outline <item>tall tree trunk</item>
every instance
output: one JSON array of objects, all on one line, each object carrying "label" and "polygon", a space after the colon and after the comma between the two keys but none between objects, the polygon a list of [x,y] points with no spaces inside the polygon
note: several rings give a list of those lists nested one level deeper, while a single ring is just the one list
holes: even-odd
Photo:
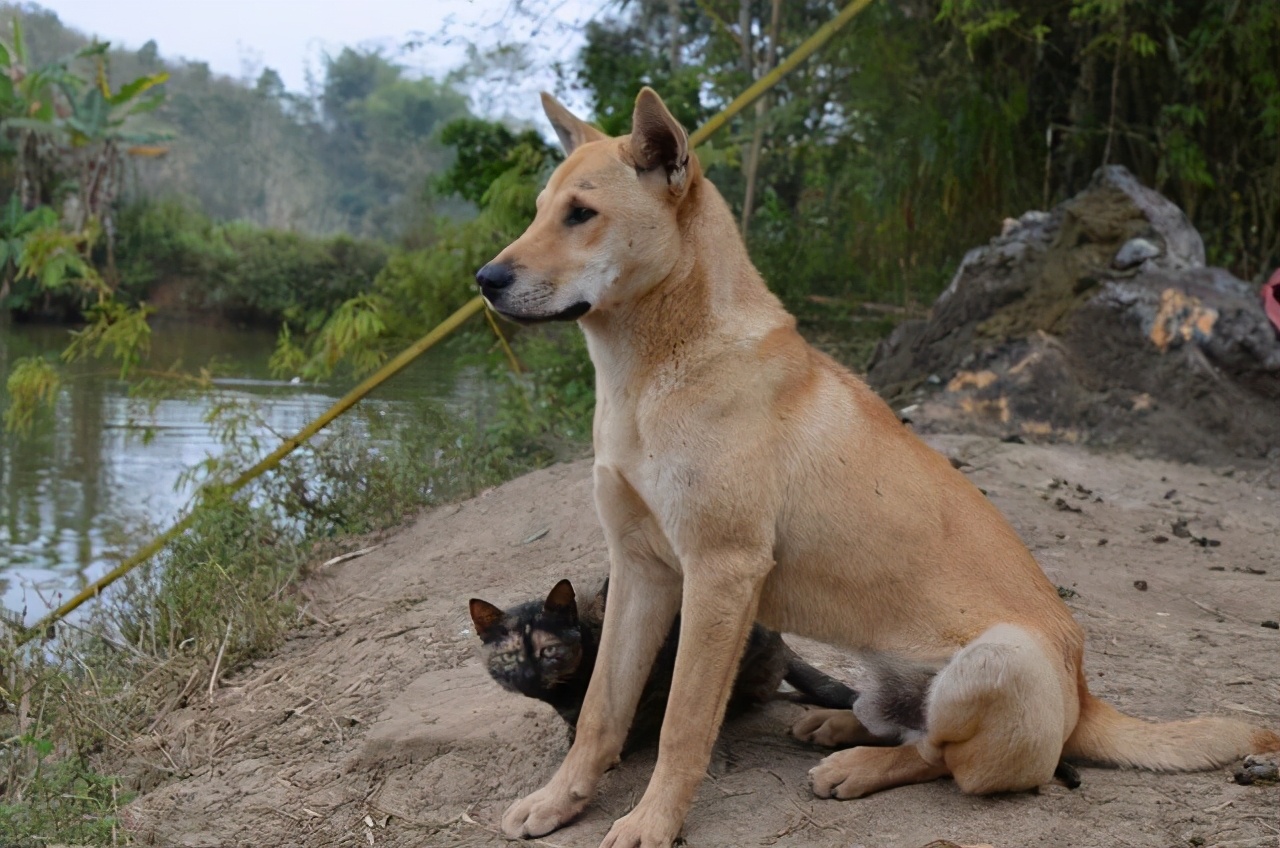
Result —
[{"label": "tall tree trunk", "polygon": [[[754,126],[752,142],[746,165],[746,183],[742,208],[740,229],[744,239],[746,238],[754,205],[759,166],[762,150],[766,115],[768,110],[770,98],[766,93],[756,101]],[[780,24],[781,0],[772,0],[771,23],[762,76],[771,72],[777,62]]]},{"label": "tall tree trunk", "polygon": [[670,69],[673,75],[680,69],[680,31],[679,0],[668,0],[667,5],[670,30],[669,35],[669,55]]}]

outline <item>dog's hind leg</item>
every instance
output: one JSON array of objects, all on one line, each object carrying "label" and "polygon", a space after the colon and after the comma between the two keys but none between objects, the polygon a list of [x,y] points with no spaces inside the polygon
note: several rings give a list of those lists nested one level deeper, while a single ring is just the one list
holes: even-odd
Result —
[{"label": "dog's hind leg", "polygon": [[1025,628],[1003,624],[992,627],[956,654],[931,681],[925,702],[923,739],[891,749],[857,748],[833,753],[811,772],[815,793],[823,797],[853,798],[891,787],[930,780],[950,773],[964,792],[974,794],[1027,790],[1051,781],[1058,766],[1065,738],[1076,719],[1070,677],[1075,671],[1053,664],[1037,639]]},{"label": "dog's hind leg", "polygon": [[1076,722],[1078,707],[1073,684],[1076,671],[1050,659],[1041,642],[1028,630],[1012,624],[994,625],[955,655],[933,680],[926,707],[927,736],[917,744],[924,759],[944,764],[962,791],[972,794],[1026,790],[1050,782],[1059,763],[1065,739]]}]

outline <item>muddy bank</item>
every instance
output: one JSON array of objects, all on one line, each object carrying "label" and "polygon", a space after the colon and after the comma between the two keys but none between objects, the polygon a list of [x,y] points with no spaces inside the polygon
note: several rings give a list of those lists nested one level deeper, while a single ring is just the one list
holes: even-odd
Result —
[{"label": "muddy bank", "polygon": [[[496,827],[507,804],[545,782],[568,749],[563,724],[548,706],[499,691],[478,664],[466,606],[473,595],[504,604],[542,595],[561,577],[584,579],[605,567],[605,546],[592,505],[590,464],[582,461],[531,474],[467,502],[427,512],[365,556],[326,569],[301,587],[313,625],[297,633],[280,651],[225,681],[210,700],[202,693],[135,741],[127,780],[143,793],[122,814],[139,844],[194,846],[506,846]],[[932,437],[1011,519],[1088,633],[1087,669],[1093,690],[1131,714],[1164,719],[1219,713],[1280,727],[1280,685],[1274,671],[1280,633],[1260,623],[1280,618],[1280,575],[1273,544],[1280,527],[1280,495],[1252,474],[1091,452],[1077,447],[1009,444],[981,436]],[[918,848],[938,839],[1002,846],[1260,846],[1275,838],[1276,789],[1234,784],[1231,767],[1187,776],[1082,768],[1083,786],[992,798],[963,797],[949,781],[896,789],[853,802],[814,800],[805,776],[823,753],[789,739],[787,729],[802,708],[778,701],[726,728],[685,828],[690,846],[769,845]],[[534,844],[592,848],[639,797],[653,768],[654,754],[639,752],[607,776],[598,799],[579,822]],[[792,643],[820,667],[843,676],[853,660],[832,648],[796,640]]]},{"label": "muddy bank", "polygon": [[1087,189],[1049,212],[1030,212],[1006,223],[1004,234],[969,253],[927,319],[904,323],[877,349],[867,379],[927,433],[964,431],[1036,441],[1078,443],[1125,449],[1144,455],[1205,462],[1258,461],[1280,459],[1280,340],[1264,312],[1260,291],[1219,268],[1206,267],[1202,238],[1173,203],[1141,185],[1123,167],[1101,169]]}]

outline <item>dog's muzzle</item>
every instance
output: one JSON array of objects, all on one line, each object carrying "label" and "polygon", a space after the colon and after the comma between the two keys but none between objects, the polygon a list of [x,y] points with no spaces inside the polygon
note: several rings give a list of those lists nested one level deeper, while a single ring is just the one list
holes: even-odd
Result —
[{"label": "dog's muzzle", "polygon": [[507,318],[522,323],[538,323],[550,321],[569,321],[579,319],[591,309],[591,304],[584,301],[576,303],[558,313],[542,315],[526,314],[510,311],[503,302],[503,295],[515,282],[516,277],[515,268],[505,263],[491,262],[482,267],[476,274],[475,278],[487,303],[490,308]]}]

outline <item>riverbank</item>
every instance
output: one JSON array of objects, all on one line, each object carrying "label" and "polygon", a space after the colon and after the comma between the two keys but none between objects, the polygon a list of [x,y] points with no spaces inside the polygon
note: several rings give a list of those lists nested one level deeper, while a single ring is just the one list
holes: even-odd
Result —
[{"label": "riverbank", "polygon": [[[507,803],[545,781],[567,749],[563,728],[549,707],[499,691],[478,665],[465,604],[474,595],[504,604],[540,595],[560,577],[579,578],[604,568],[605,548],[591,502],[590,463],[581,461],[537,471],[463,502],[433,509],[384,536],[350,540],[343,547],[374,551],[315,570],[294,592],[305,621],[276,651],[211,687],[206,673],[147,730],[128,739],[123,789],[142,793],[119,812],[123,828],[142,843],[208,846],[263,844],[329,846],[334,844],[501,846],[496,824]],[[1182,465],[1062,446],[1031,446],[971,436],[933,436],[930,443],[956,460],[1013,522],[1089,634],[1087,665],[1093,690],[1132,715],[1168,719],[1215,712],[1280,726],[1280,688],[1272,668],[1280,634],[1260,624],[1280,617],[1280,576],[1272,543],[1280,526],[1280,493],[1260,470]],[[714,847],[746,844],[920,846],[939,838],[998,845],[1068,844],[1076,846],[1260,845],[1274,836],[1274,788],[1235,786],[1227,769],[1185,776],[1084,768],[1083,787],[988,799],[964,798],[949,781],[899,789],[854,802],[815,801],[804,778],[820,754],[785,735],[799,708],[780,701],[726,729],[685,830],[691,844]],[[543,844],[593,847],[644,788],[654,755],[643,751],[614,771],[584,818]],[[822,645],[796,643],[816,664],[841,675],[850,659]]]},{"label": "riverbank", "polygon": [[[276,334],[266,330],[156,320],[151,332],[150,353],[143,376],[209,371],[210,383],[199,391],[175,380],[148,392],[120,379],[118,367],[94,362],[65,367],[55,402],[29,434],[0,432],[0,605],[31,622],[108,570],[179,516],[195,490],[194,470],[232,450],[271,450],[281,437],[298,431],[351,388],[346,374],[319,382],[274,378],[269,365]],[[456,413],[456,427],[475,426],[471,419],[492,407],[496,389],[460,344],[431,351],[332,429],[369,433],[368,419],[423,419],[423,403]],[[11,324],[0,328],[0,375],[25,356],[56,361],[71,338],[69,328],[37,324]],[[218,410],[238,416],[237,444],[225,444]],[[10,401],[0,380],[0,415]]]}]

